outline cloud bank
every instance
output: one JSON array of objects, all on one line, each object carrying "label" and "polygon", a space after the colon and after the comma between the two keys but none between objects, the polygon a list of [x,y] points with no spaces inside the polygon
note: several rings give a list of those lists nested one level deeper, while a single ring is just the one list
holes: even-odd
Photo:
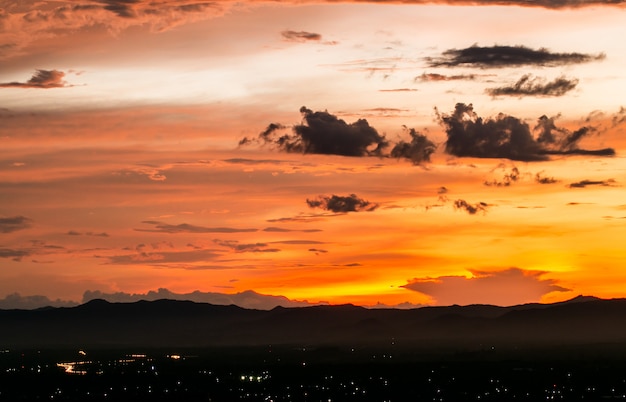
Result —
[{"label": "cloud bank", "polygon": [[182,300],[219,305],[236,305],[243,308],[254,309],[269,310],[278,306],[287,307],[300,307],[313,305],[305,301],[294,301],[282,296],[263,295],[250,290],[232,294],[194,291],[189,293],[176,293],[164,288],[160,288],[155,291],[152,290],[145,293],[138,293],[134,294],[121,292],[111,293],[104,293],[100,291],[85,291],[82,302],[84,303],[94,299],[102,299],[112,302],[120,302],[125,303],[143,300],[152,301],[161,299]]},{"label": "cloud bank", "polygon": [[570,290],[558,285],[555,280],[541,278],[548,272],[538,271],[529,271],[514,267],[508,269],[490,272],[475,270],[470,270],[472,276],[468,278],[464,276],[443,276],[432,278],[414,278],[402,287],[431,296],[438,305],[448,305],[459,304],[463,305],[476,304],[495,304],[505,306],[510,306],[524,303],[540,301],[542,296],[551,292],[562,292]]}]

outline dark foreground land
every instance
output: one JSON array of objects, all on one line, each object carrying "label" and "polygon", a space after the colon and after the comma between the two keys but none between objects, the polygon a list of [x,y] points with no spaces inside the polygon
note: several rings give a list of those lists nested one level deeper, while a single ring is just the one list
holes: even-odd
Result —
[{"label": "dark foreground land", "polygon": [[73,308],[26,310],[0,310],[0,401],[8,401],[276,401],[554,401],[587,401],[626,400],[626,299],[604,300],[585,297],[551,305],[533,304],[508,307],[484,306],[458,306],[425,308],[410,310],[371,310],[349,305],[275,309],[264,311],[169,300],[129,303],[95,301]]},{"label": "dark foreground land", "polygon": [[437,357],[411,353],[399,354],[390,346],[387,351],[369,349],[335,348],[273,347],[260,348],[181,350],[33,350],[4,350],[0,355],[0,401],[41,400],[52,401],[368,401],[594,401],[626,399],[626,360],[607,356],[582,359],[564,356],[558,359],[537,355],[524,357],[488,350],[475,354],[442,354]]}]

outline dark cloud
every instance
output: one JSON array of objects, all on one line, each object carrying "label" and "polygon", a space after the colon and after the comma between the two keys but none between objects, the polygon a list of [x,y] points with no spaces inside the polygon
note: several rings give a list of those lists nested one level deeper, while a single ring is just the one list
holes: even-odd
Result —
[{"label": "dark cloud", "polygon": [[535,175],[535,181],[540,184],[553,184],[559,182],[559,180],[554,178],[554,177],[543,176],[541,171]]},{"label": "dark cloud", "polygon": [[301,42],[308,41],[319,41],[323,38],[320,34],[311,32],[301,31],[286,30],[281,32],[282,37],[286,40],[289,41]]},{"label": "dark cloud", "polygon": [[328,251],[323,249],[311,248],[307,250],[316,254],[323,254],[328,253]]},{"label": "dark cloud", "polygon": [[487,203],[481,202],[475,204],[471,204],[466,201],[462,199],[458,199],[454,201],[454,208],[464,210],[471,215],[473,215],[479,212],[486,212],[489,206]]},{"label": "dark cloud", "polygon": [[221,246],[228,248],[238,253],[251,252],[255,253],[262,252],[278,252],[282,250],[275,248],[268,248],[268,244],[264,243],[256,243],[242,244],[235,240],[223,240],[215,239],[213,242]]},{"label": "dark cloud", "polygon": [[581,139],[594,131],[592,127],[585,126],[573,131],[557,127],[554,123],[556,118],[540,117],[534,131],[538,132],[537,138],[534,137],[528,124],[517,118],[501,113],[494,118],[483,119],[475,113],[471,104],[457,103],[454,111],[450,114],[437,114],[440,122],[445,129],[448,138],[445,149],[449,154],[461,157],[500,158],[523,161],[536,161],[547,160],[550,155],[582,155],[613,156],[616,152],[611,148],[592,150],[579,149],[578,143]]},{"label": "dark cloud", "polygon": [[613,179],[609,179],[607,180],[583,180],[578,182],[570,183],[567,187],[574,188],[584,188],[588,186],[615,186],[617,182]]},{"label": "dark cloud", "polygon": [[35,309],[45,307],[72,307],[78,305],[77,302],[58,299],[52,300],[45,296],[38,295],[22,296],[18,293],[13,293],[8,295],[4,299],[0,299],[0,309]]},{"label": "dark cloud", "polygon": [[147,232],[168,233],[172,234],[179,233],[232,233],[251,232],[255,232],[259,229],[249,228],[239,228],[217,227],[206,227],[193,225],[185,223],[173,225],[157,221],[144,221],[141,223],[152,225],[156,228],[152,229],[133,229],[136,231]]},{"label": "dark cloud", "polygon": [[422,75],[415,77],[414,81],[430,82],[437,81],[444,81],[465,80],[475,80],[477,76],[474,74],[449,75],[444,75],[436,73],[423,73]]},{"label": "dark cloud", "polygon": [[33,253],[29,250],[21,249],[16,249],[0,248],[0,258],[10,258],[14,260],[15,261],[21,261],[22,258],[30,255]]},{"label": "dark cloud", "polygon": [[436,145],[425,136],[415,131],[416,129],[404,127],[409,134],[411,138],[410,142],[401,141],[396,144],[391,151],[390,156],[396,158],[405,158],[411,161],[415,165],[419,165],[425,162],[430,162],[430,157],[436,150]]},{"label": "dark cloud", "polygon": [[378,204],[374,204],[360,198],[354,194],[347,196],[340,196],[336,195],[326,196],[321,196],[316,199],[307,199],[306,202],[310,208],[319,208],[336,213],[342,213],[362,211],[372,211],[378,208]]},{"label": "dark cloud", "polygon": [[132,5],[142,3],[142,0],[98,0],[98,2],[105,5],[103,8],[114,13],[120,17],[126,18],[130,18],[135,17],[135,13],[133,9]]},{"label": "dark cloud", "polygon": [[596,131],[595,127],[588,126],[584,126],[574,131],[557,127],[555,121],[560,116],[548,117],[544,115],[539,118],[534,130],[537,134],[537,143],[540,144],[544,153],[550,155],[584,155],[611,156],[615,155],[614,149],[610,148],[591,150],[580,149],[578,146],[580,140],[588,136]]},{"label": "dark cloud", "polygon": [[291,300],[283,296],[277,296],[260,294],[250,290],[232,294],[194,291],[189,293],[176,293],[164,288],[161,288],[156,291],[152,290],[145,293],[134,294],[121,292],[111,293],[106,293],[99,291],[86,291],[83,296],[83,304],[94,299],[102,299],[112,302],[121,302],[125,303],[143,300],[151,301],[163,299],[178,300],[187,300],[200,303],[208,303],[216,305],[236,305],[243,308],[269,310],[278,306],[287,307],[300,307],[313,305],[305,301],[297,301]]},{"label": "dark cloud", "polygon": [[472,277],[468,278],[463,276],[444,276],[432,278],[414,278],[402,287],[425,294],[433,298],[437,304],[442,305],[460,304],[464,305],[475,304],[494,304],[508,306],[539,301],[543,295],[552,292],[562,292],[570,290],[558,285],[556,281],[551,279],[541,279],[547,272],[539,271],[528,271],[517,268],[510,268],[505,270],[490,272],[471,270]]},{"label": "dark cloud", "polygon": [[515,84],[508,86],[492,88],[487,89],[486,93],[493,96],[561,96],[575,88],[578,83],[578,79],[571,79],[561,76],[552,81],[548,82],[539,77],[533,77],[528,74],[521,77]]},{"label": "dark cloud", "polygon": [[498,180],[486,181],[483,184],[487,186],[504,187],[509,187],[512,183],[517,182],[520,178],[520,173],[518,167],[513,167],[509,173],[505,173],[502,180]]},{"label": "dark cloud", "polygon": [[26,83],[18,82],[0,83],[0,87],[8,88],[12,87],[17,88],[39,88],[44,89],[68,87],[67,83],[63,79],[66,73],[55,70],[46,70],[38,69],[32,77]]},{"label": "dark cloud", "polygon": [[442,195],[446,194],[450,190],[444,186],[438,187],[437,194]]},{"label": "dark cloud", "polygon": [[86,236],[103,237],[109,237],[109,234],[105,232],[96,233],[92,232],[81,232],[73,230],[69,230],[66,234],[66,235],[73,236],[80,236],[84,235]]},{"label": "dark cloud", "polygon": [[581,63],[605,59],[605,54],[594,55],[579,53],[554,53],[545,48],[533,49],[523,46],[505,46],[499,45],[484,47],[475,45],[470,47],[462,49],[451,49],[444,51],[440,57],[434,58],[427,58],[428,64],[432,67],[476,67],[485,68],[516,67],[525,65],[544,66],[557,66]]},{"label": "dark cloud", "polygon": [[275,227],[268,227],[262,230],[265,232],[275,232],[279,233],[292,232],[320,232],[323,230],[319,229],[306,229],[298,230],[290,229]]},{"label": "dark cloud", "polygon": [[270,124],[256,139],[244,138],[238,144],[245,145],[254,142],[259,142],[263,144],[270,144],[283,151],[310,154],[331,154],[349,156],[382,156],[382,150],[389,144],[384,136],[379,134],[364,118],[349,124],[326,111],[322,112],[315,112],[303,106],[300,110],[303,117],[302,124],[293,126],[292,133],[278,133],[285,127],[279,124]]},{"label": "dark cloud", "polygon": [[0,233],[9,233],[20,230],[26,229],[31,227],[32,220],[26,217],[22,216],[15,216],[11,217],[0,217]]}]

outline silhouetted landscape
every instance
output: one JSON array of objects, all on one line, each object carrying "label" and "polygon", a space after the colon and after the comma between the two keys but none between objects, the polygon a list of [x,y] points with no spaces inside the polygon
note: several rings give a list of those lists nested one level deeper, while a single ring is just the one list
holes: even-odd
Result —
[{"label": "silhouetted landscape", "polygon": [[506,401],[626,399],[626,300],[579,297],[567,302],[500,307],[487,305],[428,307],[409,310],[360,308],[352,305],[279,308],[267,311],[171,300],[114,304],[98,299],[76,307],[0,311],[0,400],[90,400],[333,401],[394,401],[417,400],[457,401],[473,400]]},{"label": "silhouetted landscape", "polygon": [[459,351],[480,350],[487,347],[520,348],[612,344],[617,346],[626,341],[626,299],[603,300],[589,297],[579,297],[569,301],[552,304],[527,304],[509,307],[485,305],[426,307],[408,310],[394,309],[370,309],[349,305],[288,308],[278,307],[269,311],[245,309],[233,305],[224,306],[173,300],[142,301],[133,303],[111,303],[98,299],[73,308],[45,308],[34,310],[0,310],[1,327],[0,346],[26,348],[72,347],[79,345],[86,347],[109,348],[132,346],[151,347],[228,347],[276,345],[341,346],[347,345],[370,346],[387,346],[393,341],[397,347],[429,351],[434,347]]}]

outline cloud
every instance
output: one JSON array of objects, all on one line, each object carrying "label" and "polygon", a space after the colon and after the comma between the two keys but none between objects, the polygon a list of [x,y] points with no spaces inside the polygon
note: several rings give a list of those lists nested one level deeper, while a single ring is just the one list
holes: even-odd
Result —
[{"label": "cloud", "polygon": [[422,75],[415,77],[414,81],[431,82],[443,81],[466,80],[475,80],[478,75],[472,74],[450,75],[444,75],[436,73],[423,73]]},{"label": "cloud", "polygon": [[518,181],[520,177],[520,173],[518,167],[513,167],[509,173],[504,174],[502,181],[495,180],[489,181],[485,181],[483,184],[487,186],[504,187],[508,187],[513,183]]},{"label": "cloud", "polygon": [[481,202],[475,204],[471,204],[466,201],[462,199],[456,199],[453,204],[455,209],[459,209],[464,210],[470,215],[474,215],[479,212],[486,212],[489,206],[487,203]]},{"label": "cloud", "polygon": [[281,32],[283,38],[288,41],[300,42],[311,41],[320,41],[322,38],[321,34],[303,31],[298,31],[286,30]]},{"label": "cloud", "polygon": [[559,180],[554,178],[554,177],[543,176],[541,171],[535,175],[535,181],[540,184],[553,184],[559,182]]},{"label": "cloud", "polygon": [[0,233],[9,233],[20,230],[23,230],[31,227],[32,220],[26,217],[22,216],[15,216],[11,217],[0,217]]},{"label": "cloud", "polygon": [[131,254],[118,255],[98,257],[108,259],[109,264],[118,265],[149,265],[160,266],[171,263],[189,263],[202,262],[210,260],[214,260],[222,256],[224,253],[216,250],[204,249],[197,250],[176,250],[172,251],[154,250],[149,251],[145,250],[140,250]]},{"label": "cloud", "polygon": [[462,49],[451,49],[444,51],[440,57],[426,59],[427,63],[432,67],[471,67],[488,68],[517,67],[525,65],[544,66],[549,67],[583,63],[605,59],[605,54],[594,55],[579,53],[554,53],[545,48],[533,49],[523,46],[507,46],[497,45],[485,47],[474,45],[470,47]]},{"label": "cloud", "polygon": [[97,233],[91,232],[81,232],[73,230],[69,230],[66,234],[66,235],[73,236],[83,236],[83,235],[87,236],[102,237],[107,237],[111,236],[108,233],[104,232]]},{"label": "cloud", "polygon": [[306,229],[298,230],[290,229],[275,227],[268,227],[263,229],[264,232],[274,232],[278,233],[295,232],[320,232],[323,230],[319,229]]},{"label": "cloud", "polygon": [[544,79],[537,77],[533,78],[529,73],[521,77],[515,84],[508,86],[492,88],[486,89],[486,93],[494,97],[499,96],[541,96],[545,97],[554,96],[562,96],[566,93],[574,89],[578,83],[578,79],[571,79],[561,76],[552,81],[548,82]]},{"label": "cloud", "polygon": [[226,247],[238,253],[251,252],[255,253],[262,252],[278,252],[282,250],[275,248],[268,248],[268,243],[258,243],[242,244],[235,240],[223,240],[215,239],[213,242],[223,247]]},{"label": "cloud", "polygon": [[411,161],[415,165],[419,165],[425,162],[430,162],[430,156],[436,151],[436,145],[425,136],[417,132],[412,128],[408,129],[405,125],[405,129],[409,134],[412,140],[409,142],[401,141],[395,144],[395,145],[391,151],[390,156],[396,158],[405,158]]},{"label": "cloud", "polygon": [[25,83],[18,82],[0,83],[0,87],[7,88],[34,88],[47,89],[56,88],[71,87],[63,79],[66,73],[55,70],[46,70],[38,69],[32,77]]},{"label": "cloud", "polygon": [[503,158],[522,161],[538,161],[547,160],[549,155],[580,155],[613,156],[616,152],[611,148],[592,150],[579,149],[578,143],[581,139],[594,131],[592,127],[586,126],[573,131],[563,128],[558,128],[555,124],[556,117],[549,118],[545,116],[540,117],[534,131],[538,133],[535,139],[528,124],[517,118],[501,113],[494,118],[483,119],[475,113],[471,104],[457,103],[454,111],[450,114],[443,114],[437,113],[440,124],[444,127],[448,138],[444,150],[449,154],[461,157],[496,158]]},{"label": "cloud", "polygon": [[378,91],[380,92],[413,92],[418,91],[417,89],[407,88],[398,88],[394,89],[382,89]]},{"label": "cloud", "polygon": [[322,241],[306,240],[285,240],[281,241],[275,241],[270,243],[277,244],[300,245],[306,245],[321,244],[325,244],[327,243]]},{"label": "cloud", "polygon": [[287,307],[301,307],[313,305],[305,301],[297,301],[291,300],[283,296],[277,296],[260,294],[251,290],[247,290],[239,293],[231,294],[195,291],[188,293],[177,293],[169,291],[168,289],[161,288],[155,291],[151,290],[145,293],[133,293],[135,294],[121,292],[111,293],[104,293],[100,291],[86,291],[83,296],[83,304],[94,299],[102,299],[112,302],[121,302],[125,303],[143,300],[151,301],[163,299],[178,300],[187,300],[200,303],[208,303],[216,305],[236,305],[244,308],[253,309],[269,310],[278,306]]},{"label": "cloud", "polygon": [[6,296],[4,299],[0,299],[0,309],[35,309],[43,307],[72,307],[78,305],[77,302],[58,299],[52,300],[45,296],[38,295],[26,296],[22,296],[18,293],[13,293]]},{"label": "cloud", "polygon": [[267,219],[267,222],[273,223],[294,222],[302,223],[318,221],[328,217],[332,217],[337,216],[342,214],[340,213],[321,213],[319,214],[300,214],[296,216],[290,217],[275,218],[271,219]]},{"label": "cloud", "polygon": [[529,271],[514,267],[505,270],[489,272],[474,270],[470,270],[472,276],[468,278],[463,276],[443,276],[432,278],[414,278],[402,287],[431,296],[437,305],[459,304],[463,305],[476,304],[492,304],[508,306],[540,301],[542,296],[551,292],[564,292],[569,290],[558,285],[556,280],[541,278],[548,272],[540,271]]},{"label": "cloud", "polygon": [[154,32],[162,32],[178,26],[223,15],[231,8],[237,6],[236,2],[224,1],[180,0],[72,0],[49,2],[44,2],[33,0],[20,0],[19,2],[3,3],[5,9],[0,9],[0,21],[7,29],[0,30],[0,58],[10,57],[22,54],[25,48],[38,41],[71,35],[90,29],[104,29],[113,36],[130,27],[145,27]]},{"label": "cloud", "polygon": [[240,228],[218,227],[206,227],[193,225],[185,223],[173,225],[157,221],[144,221],[141,223],[152,225],[156,228],[152,229],[133,229],[136,231],[146,232],[165,233],[175,234],[178,233],[232,233],[255,232],[259,229],[249,228]]},{"label": "cloud", "polygon": [[358,197],[354,194],[347,196],[340,196],[336,195],[326,196],[320,196],[316,199],[307,199],[306,202],[310,208],[319,208],[336,213],[341,213],[365,211],[372,211],[378,208],[378,204],[374,204]]},{"label": "cloud", "polygon": [[583,180],[578,182],[570,183],[567,187],[574,188],[584,188],[588,186],[615,186],[617,182],[613,179],[609,179],[607,180]]},{"label": "cloud", "polygon": [[21,261],[22,258],[30,255],[33,253],[29,250],[21,249],[16,249],[0,248],[0,258],[10,258],[14,260],[15,261]]},{"label": "cloud", "polygon": [[259,142],[263,144],[270,144],[285,152],[297,152],[307,154],[330,154],[348,156],[361,156],[382,155],[382,150],[389,144],[384,136],[379,134],[364,118],[349,124],[326,111],[320,112],[315,112],[303,106],[300,110],[303,117],[302,124],[293,126],[292,133],[277,134],[286,127],[275,123],[270,124],[256,139],[244,138],[238,144],[245,145],[254,142]]}]

